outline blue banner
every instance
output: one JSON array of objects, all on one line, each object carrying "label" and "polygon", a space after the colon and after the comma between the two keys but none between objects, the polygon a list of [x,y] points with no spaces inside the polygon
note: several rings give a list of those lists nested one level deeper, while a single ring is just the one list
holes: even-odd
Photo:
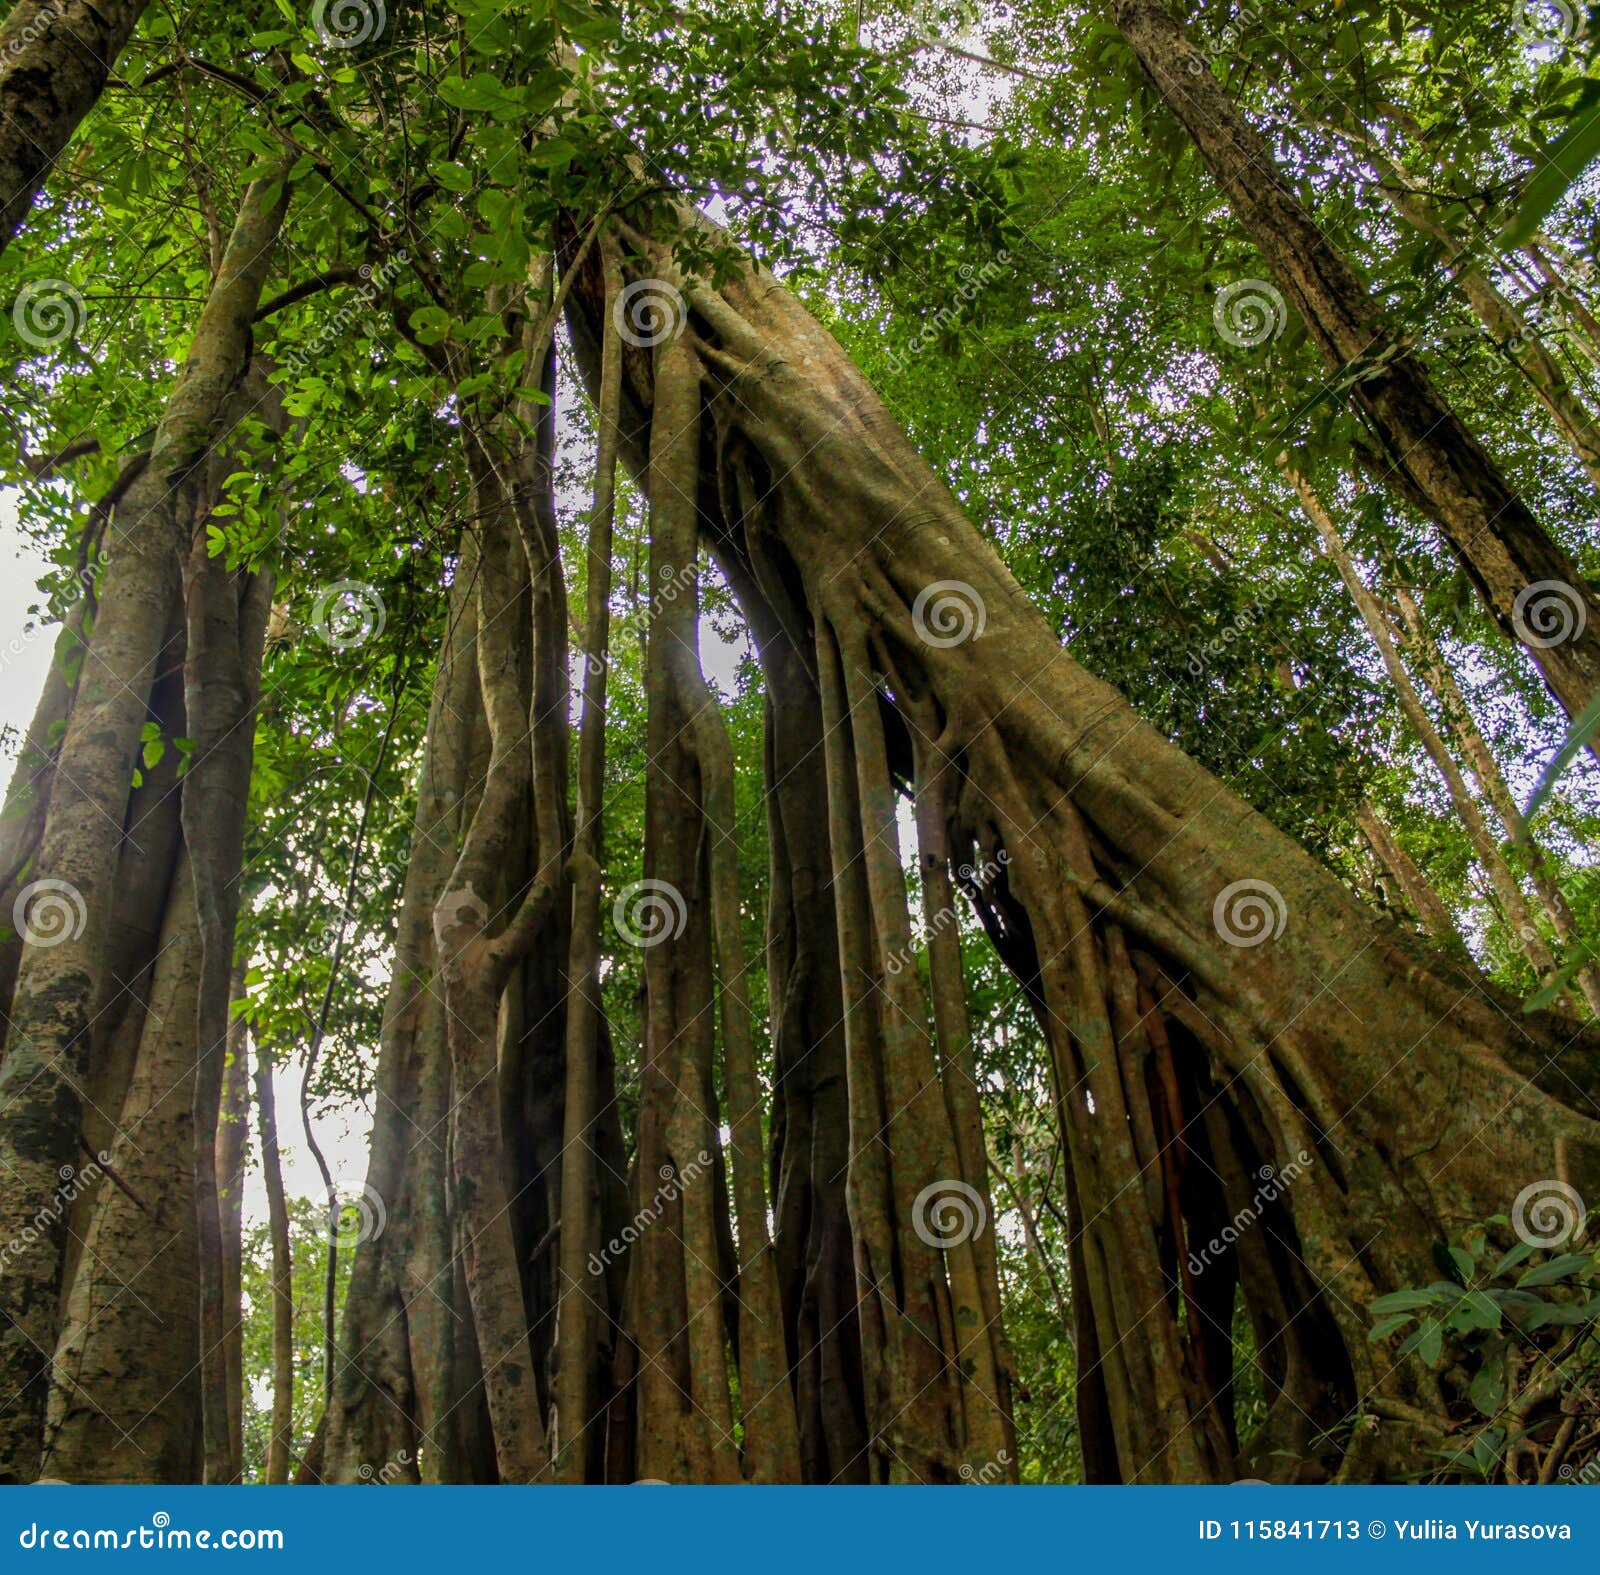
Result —
[{"label": "blue banner", "polygon": [[0,1569],[113,1564],[129,1560],[343,1571],[392,1559],[409,1572],[435,1561],[455,1575],[480,1558],[504,1553],[532,1572],[575,1558],[604,1571],[709,1569],[739,1546],[754,1550],[763,1572],[845,1575],[858,1570],[899,1570],[920,1561],[947,1571],[966,1559],[987,1570],[999,1556],[1014,1567],[1034,1558],[1051,1572],[1107,1560],[1118,1575],[1130,1568],[1274,1569],[1350,1571],[1505,1568],[1506,1558],[1552,1551],[1591,1569],[1600,1546],[1600,1488],[1575,1484],[1542,1488],[1373,1487],[973,1488],[390,1488],[29,1487],[0,1491]]}]

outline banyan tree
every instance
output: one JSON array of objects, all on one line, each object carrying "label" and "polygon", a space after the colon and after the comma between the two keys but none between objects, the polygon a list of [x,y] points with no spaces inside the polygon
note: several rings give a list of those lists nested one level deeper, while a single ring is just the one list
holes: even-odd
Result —
[{"label": "banyan tree", "polygon": [[[146,26],[107,77],[85,79],[67,5],[21,0],[6,21],[0,104],[29,96],[31,162],[0,148],[10,252],[58,258],[98,234],[94,192],[183,194],[199,307],[171,358],[146,328],[129,337],[161,399],[151,431],[91,416],[26,454],[39,487],[67,488],[79,589],[0,824],[8,940],[0,1106],[0,1467],[9,1480],[232,1481],[240,1477],[238,1205],[252,904],[278,820],[259,757],[325,557],[345,423],[373,555],[412,559],[432,621],[396,646],[432,695],[375,767],[406,779],[364,1189],[383,1225],[356,1233],[315,1435],[269,1468],[307,1482],[952,1482],[1016,1478],[1016,1403],[1031,1381],[1008,1340],[998,1239],[1016,1213],[994,1184],[968,941],[980,931],[1023,1016],[1061,1165],[1062,1295],[1086,1481],[1384,1480],[1407,1476],[1456,1429],[1462,1374],[1373,1333],[1375,1301],[1440,1279],[1439,1246],[1546,1185],[1557,1200],[1600,1196],[1600,1043],[1559,988],[1535,1011],[1442,938],[1382,911],[1082,665],[829,328],[825,293],[800,298],[726,197],[691,179],[696,93],[724,136],[740,50],[783,57],[751,69],[798,144],[844,117],[876,137],[872,53],[824,43],[753,6],[715,70],[649,56],[669,19],[580,5],[319,8],[315,25],[201,7],[190,36]],[[1413,509],[1456,555],[1494,640],[1526,636],[1519,595],[1535,581],[1585,582],[1315,220],[1269,147],[1160,5],[1103,8],[1194,141],[1273,280],[1330,366],[1385,352],[1350,397],[1365,431],[1361,483]],[[706,595],[739,621],[759,669],[760,752],[739,749],[702,659]],[[1596,680],[1586,644],[1529,643],[1555,701],[1581,714]],[[624,868],[613,844],[619,750],[643,786],[642,863]],[[340,922],[326,994],[308,990],[297,1038],[316,1056],[351,975]],[[619,931],[640,961],[637,1012],[617,1013],[611,952]],[[617,709],[621,619],[643,652],[637,703]],[[96,359],[40,375],[46,404],[76,374],[109,398]],[[1247,1361],[1262,1409],[1246,1435],[1233,1396]],[[642,521],[643,558],[625,565],[616,538],[626,508]],[[129,129],[137,112],[163,125],[160,171]],[[382,440],[360,447],[364,403]]]}]

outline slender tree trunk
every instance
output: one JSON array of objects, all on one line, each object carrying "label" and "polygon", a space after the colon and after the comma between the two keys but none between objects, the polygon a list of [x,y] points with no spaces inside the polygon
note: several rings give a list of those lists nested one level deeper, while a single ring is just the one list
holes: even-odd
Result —
[{"label": "slender tree trunk", "polygon": [[[1522,819],[1499,763],[1479,729],[1457,681],[1433,639],[1418,605],[1405,585],[1396,588],[1401,636],[1415,651],[1418,668],[1432,693],[1483,798],[1489,803],[1500,822],[1505,839],[1516,840],[1522,832]],[[1562,943],[1570,944],[1579,939],[1575,920],[1545,849],[1528,838],[1529,875],[1546,916]],[[1592,962],[1579,969],[1574,979],[1591,1011],[1600,1017],[1600,970]]]},{"label": "slender tree trunk", "polygon": [[[560,1216],[555,1451],[557,1478],[567,1483],[602,1479],[604,1456],[604,1409],[602,1385],[610,1365],[597,1360],[609,1346],[595,1326],[596,1278],[589,1265],[600,1244],[595,1227],[599,1220],[595,1040],[603,1012],[599,974],[607,676],[622,344],[612,324],[605,347],[597,413],[598,437],[594,502],[589,521],[588,566],[576,824],[572,859],[572,921],[567,973],[566,1055]],[[606,278],[610,314],[620,290],[620,269],[608,256]]]},{"label": "slender tree trunk", "polygon": [[267,1485],[284,1485],[290,1480],[290,1451],[293,1443],[294,1337],[294,1310],[290,1226],[282,1172],[273,1081],[273,1062],[258,1054],[255,1070],[255,1094],[262,1155],[263,1177],[268,1203],[271,1252],[272,1322],[271,1408],[264,1480]]},{"label": "slender tree trunk", "polygon": [[1550,690],[1570,716],[1577,717],[1600,687],[1600,607],[1565,550],[1544,530],[1411,353],[1388,343],[1375,304],[1345,257],[1336,250],[1300,202],[1263,139],[1248,122],[1161,0],[1106,0],[1115,24],[1191,137],[1238,219],[1333,371],[1362,364],[1350,392],[1380,446],[1375,468],[1388,485],[1433,520],[1505,636],[1525,644]]},{"label": "slender tree trunk", "polygon": [[1364,583],[1328,511],[1304,477],[1290,469],[1286,472],[1361,616],[1369,634],[1380,653],[1403,716],[1441,776],[1504,921],[1535,975],[1543,980],[1555,970],[1555,961],[1534,921],[1517,876],[1508,863],[1455,758],[1428,713],[1406,667],[1377,597]]},{"label": "slender tree trunk", "polygon": [[[243,1424],[243,1324],[242,1269],[243,1250],[242,1207],[248,1145],[250,1090],[248,1023],[241,1017],[229,1020],[227,1062],[221,1096],[215,1166],[218,1179],[222,1258],[222,1316],[229,1456],[234,1468],[233,1481],[242,1480],[244,1453]],[[244,965],[235,966],[229,992],[229,1006],[245,997]]]},{"label": "slender tree trunk", "polygon": [[111,70],[145,8],[146,0],[19,0],[0,27],[0,209],[0,253],[24,223],[33,202],[85,114],[99,98]]},{"label": "slender tree trunk", "polygon": [[1427,877],[1398,841],[1370,801],[1363,801],[1356,811],[1356,823],[1382,867],[1396,882],[1426,933],[1439,939],[1446,939],[1458,934],[1448,911]]}]

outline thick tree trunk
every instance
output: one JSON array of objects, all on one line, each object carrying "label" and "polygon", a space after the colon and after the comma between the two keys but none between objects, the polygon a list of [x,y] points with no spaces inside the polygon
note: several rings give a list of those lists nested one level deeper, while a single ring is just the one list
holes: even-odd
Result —
[{"label": "thick tree trunk", "polygon": [[[887,964],[905,922],[888,794],[910,775],[911,738],[933,739],[926,779],[953,774],[951,856],[999,874],[969,892],[1051,1046],[1066,1133],[1085,1459],[1094,1475],[1130,1481],[1221,1480],[1262,1472],[1381,1477],[1411,1450],[1405,1424],[1345,1419],[1445,1414],[1435,1377],[1365,1337],[1374,1295],[1434,1277],[1427,1244],[1460,1221],[1500,1212],[1530,1179],[1564,1173],[1581,1190],[1600,1182],[1594,1042],[1568,1019],[1505,1011],[1492,989],[1364,909],[1324,868],[1135,716],[1120,697],[1076,665],[835,343],[769,275],[750,267],[716,290],[688,282],[687,346],[706,427],[693,496],[719,556],[743,565],[737,586],[778,584],[793,591],[824,698],[835,889],[850,1071],[850,1183],[874,1473],[938,1479],[965,1457],[957,1342],[943,1334],[961,1284],[922,1254],[920,1188],[960,1174],[920,1004]],[[1243,1461],[1231,1419],[1213,1400],[1232,1378],[1227,1306],[1242,1284],[1268,1400],[1268,1423]],[[624,365],[626,456],[637,469],[664,376],[661,354],[627,353]],[[604,295],[592,266],[571,295],[572,339],[592,381]],[[629,275],[674,280],[668,246],[643,240]],[[1243,1209],[1258,1223],[1212,1253],[1206,1238]],[[1177,1189],[1168,1180],[1180,1132],[1187,1162]],[[1178,1260],[1204,1253],[1203,1274],[1179,1274]],[[897,1417],[890,1401],[923,1399]]]},{"label": "thick tree trunk", "polygon": [[0,211],[0,254],[25,222],[33,202],[85,114],[99,98],[117,58],[145,10],[146,0],[19,0],[0,27]]},{"label": "thick tree trunk", "polygon": [[[191,852],[186,849],[171,894],[149,1011],[106,1169],[113,1184],[98,1191],[81,1262],[68,1292],[53,1372],[45,1448],[47,1473],[72,1481],[227,1481],[237,1473],[230,1437],[226,1272],[217,1172],[222,1046],[217,1046],[214,1092],[201,1096],[206,1055],[197,1049],[196,1023],[227,1016],[232,966],[218,980],[205,969],[207,946]],[[237,891],[243,844],[243,803],[249,787],[254,738],[253,713],[270,601],[271,575],[261,574],[219,588],[233,603],[240,689],[234,727],[212,743],[205,769],[217,798],[240,808],[213,821],[212,878]],[[231,959],[234,916],[227,914],[220,942]],[[207,1199],[201,1179],[201,1149],[210,1158],[211,1190]],[[208,1310],[203,1288],[214,1285],[214,1301]],[[221,998],[208,1007],[205,997],[213,989]]]},{"label": "thick tree trunk", "polygon": [[1312,220],[1255,131],[1161,0],[1106,0],[1106,9],[1175,115],[1184,125],[1241,224],[1332,370],[1351,369],[1351,395],[1380,445],[1376,470],[1403,498],[1432,519],[1505,636],[1525,644],[1551,692],[1569,715],[1576,718],[1600,687],[1600,607],[1566,551],[1550,537],[1409,351],[1388,342],[1374,302],[1351,267]]},{"label": "thick tree trunk", "polygon": [[[153,439],[151,459],[112,516],[106,553],[110,566],[66,733],[37,860],[38,877],[53,884],[38,900],[75,910],[64,929],[42,932],[23,952],[13,999],[10,1038],[0,1077],[0,1163],[9,1181],[0,1198],[0,1239],[10,1239],[55,1213],[59,1171],[76,1158],[93,1007],[106,974],[106,947],[120,838],[147,704],[192,530],[205,511],[206,460],[248,360],[251,325],[286,207],[288,190],[281,180],[263,180],[246,191],[222,269],[197,325],[190,352]],[[57,1220],[28,1255],[0,1278],[0,1386],[18,1398],[0,1415],[0,1479],[28,1480],[35,1468],[45,1396],[44,1375],[58,1326],[64,1232]]]}]

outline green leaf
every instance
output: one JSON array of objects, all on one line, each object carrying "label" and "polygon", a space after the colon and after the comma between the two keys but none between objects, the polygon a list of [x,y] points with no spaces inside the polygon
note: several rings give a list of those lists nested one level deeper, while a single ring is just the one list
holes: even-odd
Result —
[{"label": "green leaf", "polygon": [[1522,838],[1526,839],[1526,829],[1570,764],[1600,727],[1600,694],[1596,694],[1574,720],[1560,748],[1541,776],[1523,812]]},{"label": "green leaf", "polygon": [[1378,1314],[1387,1314],[1413,1311],[1433,1305],[1435,1299],[1426,1292],[1411,1287],[1380,1296],[1371,1303],[1371,1311]]},{"label": "green leaf", "polygon": [[1600,103],[1576,115],[1564,133],[1540,153],[1535,172],[1526,185],[1517,211],[1501,232],[1498,243],[1507,250],[1523,246],[1534,237],[1543,221],[1592,162],[1600,156]]},{"label": "green leaf", "polygon": [[1550,1284],[1570,1277],[1582,1270],[1592,1266],[1593,1260],[1589,1255],[1570,1253],[1558,1256],[1525,1272],[1517,1281],[1517,1288],[1522,1289]]}]

